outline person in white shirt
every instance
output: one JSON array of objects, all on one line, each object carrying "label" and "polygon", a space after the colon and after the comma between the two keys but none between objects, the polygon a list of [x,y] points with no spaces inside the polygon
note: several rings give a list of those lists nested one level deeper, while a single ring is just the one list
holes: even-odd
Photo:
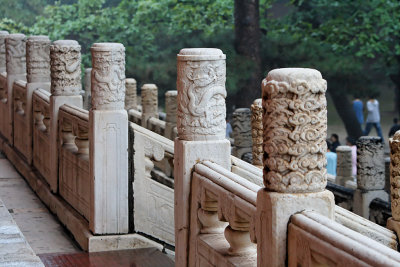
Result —
[{"label": "person in white shirt", "polygon": [[372,97],[368,100],[367,105],[367,109],[368,113],[366,121],[366,126],[363,135],[368,136],[370,132],[372,127],[375,127],[376,131],[382,142],[384,142],[384,139],[382,133],[380,122],[379,104],[378,100],[377,100]]}]

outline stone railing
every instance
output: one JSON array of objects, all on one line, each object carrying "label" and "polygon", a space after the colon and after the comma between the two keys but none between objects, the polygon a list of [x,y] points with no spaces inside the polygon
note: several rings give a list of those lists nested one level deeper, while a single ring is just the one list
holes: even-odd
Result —
[{"label": "stone railing", "polygon": [[61,196],[88,221],[90,217],[91,184],[89,172],[89,114],[86,110],[66,104],[60,107],[59,114],[59,124],[58,126],[60,139],[59,143],[59,191]]}]

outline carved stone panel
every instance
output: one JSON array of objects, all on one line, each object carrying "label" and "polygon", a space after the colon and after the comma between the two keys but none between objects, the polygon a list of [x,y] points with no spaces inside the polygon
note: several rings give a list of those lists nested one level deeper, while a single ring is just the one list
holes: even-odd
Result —
[{"label": "carved stone panel", "polygon": [[313,69],[287,68],[285,69],[277,69],[270,71],[266,79],[262,81],[264,148],[264,184],[269,190],[288,193],[313,192],[322,191],[325,187],[327,182],[326,159],[325,155],[326,151],[327,115],[325,94],[327,87],[327,83],[322,77],[320,72]]},{"label": "carved stone panel", "polygon": [[51,68],[51,91],[52,95],[58,96],[62,95],[63,96],[79,95],[82,87],[81,82],[81,47],[77,41],[71,40],[59,40],[52,43],[54,44],[50,46]]},{"label": "carved stone panel", "polygon": [[178,135],[180,139],[189,141],[208,140],[221,140],[225,138],[226,122],[225,124],[226,110],[225,100],[226,96],[225,82],[226,78],[226,68],[225,55],[220,49],[206,48],[193,48],[191,49],[182,49],[177,57],[178,62],[177,71],[178,107],[178,117],[177,121]]},{"label": "carved stone panel", "polygon": [[0,73],[5,72],[6,70],[6,57],[5,40],[6,36],[7,36],[10,34],[6,31],[0,31]]},{"label": "carved stone panel", "polygon": [[91,47],[92,57],[92,82],[91,86],[92,92],[92,108],[96,110],[119,110],[124,109],[125,103],[125,49],[123,45],[119,43],[96,43]]},{"label": "carved stone panel", "polygon": [[46,36],[32,36],[27,39],[26,48],[27,72],[27,80],[29,83],[42,82],[50,82],[50,39]]},{"label": "carved stone panel", "polygon": [[135,79],[131,78],[127,78],[125,81],[126,90],[125,103],[125,108],[126,110],[133,109],[137,109],[137,83]]},{"label": "carved stone panel", "polygon": [[178,94],[176,90],[170,90],[165,93],[165,100],[166,118],[166,122],[168,122],[176,124],[177,118],[177,94]]},{"label": "carved stone panel", "polygon": [[365,190],[370,190],[383,189],[385,185],[385,175],[384,156],[384,152],[383,145],[379,137],[369,136],[361,136],[356,143],[357,147],[357,188]]},{"label": "carved stone panel", "polygon": [[352,166],[352,150],[350,146],[338,146],[336,150],[337,156],[337,168],[336,183],[345,186],[347,180],[348,181],[353,181]]},{"label": "carved stone panel", "polygon": [[253,165],[260,166],[264,165],[263,164],[262,157],[263,159],[263,141],[262,108],[262,99],[260,98],[261,99],[256,99],[251,106],[252,115],[251,119],[252,137],[252,145],[253,161]]},{"label": "carved stone panel", "polygon": [[396,221],[400,221],[400,131],[397,131],[393,137],[389,140],[390,150],[390,188],[392,216]]},{"label": "carved stone panel", "polygon": [[7,74],[9,75],[26,74],[26,36],[23,34],[10,34],[5,37],[6,55],[6,62]]}]

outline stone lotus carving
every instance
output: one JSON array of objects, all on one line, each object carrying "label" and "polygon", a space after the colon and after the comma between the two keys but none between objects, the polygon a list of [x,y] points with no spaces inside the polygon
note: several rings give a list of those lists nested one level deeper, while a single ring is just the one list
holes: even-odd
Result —
[{"label": "stone lotus carving", "polygon": [[26,73],[26,38],[24,34],[10,34],[5,37],[6,55],[6,61],[7,73],[11,75],[22,74]]},{"label": "stone lotus carving", "polygon": [[125,49],[123,45],[118,43],[96,43],[91,47],[92,57],[92,109],[108,109],[115,110],[124,109],[125,103]]},{"label": "stone lotus carving", "polygon": [[325,153],[326,149],[327,117],[325,92],[327,88],[327,83],[322,77],[319,71],[311,69],[288,68],[272,70],[262,82],[264,145],[264,186],[270,190],[280,192],[312,192],[321,191],[326,187],[327,178]]},{"label": "stone lotus carving", "polygon": [[356,143],[357,147],[357,188],[368,190],[373,189],[383,189],[385,184],[385,175],[384,156],[383,145],[379,137],[367,136],[361,136]]},{"label": "stone lotus carving", "polygon": [[178,116],[177,125],[179,138],[185,140],[220,140],[225,138],[225,130],[226,126],[225,122],[226,112],[225,102],[226,92],[225,86],[226,74],[226,65],[225,60],[226,56],[219,49],[197,48],[192,49],[182,49],[178,55],[178,72],[177,77],[178,99]]},{"label": "stone lotus carving", "polygon": [[52,95],[65,95],[63,96],[79,95],[82,87],[81,82],[81,48],[77,41],[71,40],[59,40],[54,42],[50,48],[51,68],[51,91]]},{"label": "stone lotus carving", "polygon": [[125,81],[126,91],[125,104],[125,108],[126,110],[133,109],[137,109],[137,83],[135,79],[131,78],[127,78]]},{"label": "stone lotus carving", "polygon": [[392,213],[393,219],[400,222],[400,131],[397,131],[393,137],[393,138],[389,140],[390,150],[390,185]]},{"label": "stone lotus carving", "polygon": [[50,82],[50,39],[46,36],[32,36],[27,39],[26,47],[27,51],[26,50],[27,66],[27,79],[29,83],[36,82]]},{"label": "stone lotus carving", "polygon": [[0,31],[0,73],[6,71],[6,57],[5,40],[6,36],[7,36],[10,34],[6,31]]},{"label": "stone lotus carving", "polygon": [[253,165],[260,166],[264,165],[263,164],[263,141],[262,108],[262,99],[260,98],[261,99],[256,99],[251,106],[252,115],[251,119],[252,137],[252,147],[253,161]]}]

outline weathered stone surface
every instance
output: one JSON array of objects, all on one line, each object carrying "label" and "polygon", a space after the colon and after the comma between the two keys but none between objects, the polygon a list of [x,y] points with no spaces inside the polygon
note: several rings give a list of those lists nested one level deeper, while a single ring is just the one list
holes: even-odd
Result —
[{"label": "weathered stone surface", "polygon": [[263,108],[264,148],[264,185],[270,190],[280,192],[314,192],[323,190],[327,182],[326,159],[325,155],[326,151],[327,115],[325,94],[327,87],[327,83],[322,77],[319,71],[311,69],[288,68],[272,70],[262,82]]},{"label": "weathered stone surface", "polygon": [[89,110],[91,107],[91,74],[92,68],[87,68],[85,69],[84,80],[84,88],[83,105],[84,109]]},{"label": "weathered stone surface", "polygon": [[26,74],[26,36],[23,34],[10,34],[5,37],[6,54],[6,58],[7,74],[9,75]]},{"label": "weathered stone surface", "polygon": [[383,189],[385,185],[385,177],[384,154],[383,145],[379,137],[368,136],[364,136],[359,138],[356,144],[357,146],[357,185],[359,189],[366,190],[372,190]]},{"label": "weathered stone surface", "polygon": [[27,81],[30,83],[36,83],[41,82],[45,83],[50,82],[50,39],[46,36],[32,36],[27,39],[26,47]]},{"label": "weathered stone surface", "polygon": [[337,168],[336,183],[344,186],[345,185],[347,181],[353,181],[352,172],[352,151],[350,146],[340,146],[336,148],[337,158]]},{"label": "weathered stone surface", "polygon": [[389,139],[390,151],[390,190],[391,202],[392,216],[395,221],[400,221],[400,131],[397,131],[393,137],[393,138]]},{"label": "weathered stone surface", "polygon": [[252,138],[251,133],[252,135],[251,126],[251,112],[249,108],[242,108],[236,109],[233,113],[233,123],[232,123],[234,143],[233,155],[243,160],[246,153],[251,153],[252,149]]},{"label": "weathered stone surface", "polygon": [[91,86],[92,96],[91,101],[93,110],[119,110],[124,109],[125,103],[125,49],[123,45],[118,43],[96,43],[91,46],[92,58]]},{"label": "weathered stone surface", "polygon": [[386,202],[390,201],[389,200],[389,195],[383,190],[368,190],[366,191],[359,188],[357,188],[354,193],[353,198],[353,212],[367,219],[370,219],[370,206],[371,202],[375,199],[380,199]]},{"label": "weathered stone surface", "polygon": [[125,81],[126,90],[125,103],[125,108],[126,110],[133,109],[137,109],[137,83],[135,79],[131,78],[127,78]]},{"label": "weathered stone surface", "polygon": [[225,102],[226,92],[225,86],[226,72],[225,54],[219,49],[205,48],[190,48],[188,49],[182,49],[177,56],[178,62],[177,84],[178,90],[178,117],[177,124],[179,137],[183,140],[195,141],[198,140],[221,140],[225,138],[225,132],[226,126],[225,122],[226,112]]},{"label": "weathered stone surface", "polygon": [[176,136],[174,132],[174,128],[176,127],[177,119],[177,94],[178,94],[176,90],[170,90],[165,93],[165,98],[166,118],[165,137],[170,138],[168,139],[174,140]]},{"label": "weathered stone surface", "polygon": [[142,113],[142,126],[146,128],[147,126],[147,120],[152,117],[158,118],[158,89],[156,85],[154,84],[144,84],[141,89],[141,93]]},{"label": "weathered stone surface", "polygon": [[6,57],[5,40],[6,36],[10,34],[6,31],[0,31],[0,73],[5,72],[6,70]]},{"label": "weathered stone surface", "polygon": [[255,100],[251,106],[252,117],[251,117],[252,139],[252,145],[253,165],[261,167],[263,166],[263,136],[262,105],[262,99],[260,98]]},{"label": "weathered stone surface", "polygon": [[51,92],[53,96],[65,96],[78,95],[80,94],[82,85],[81,84],[81,47],[77,41],[71,40],[57,40],[59,41],[54,41],[50,48],[51,68]]}]

